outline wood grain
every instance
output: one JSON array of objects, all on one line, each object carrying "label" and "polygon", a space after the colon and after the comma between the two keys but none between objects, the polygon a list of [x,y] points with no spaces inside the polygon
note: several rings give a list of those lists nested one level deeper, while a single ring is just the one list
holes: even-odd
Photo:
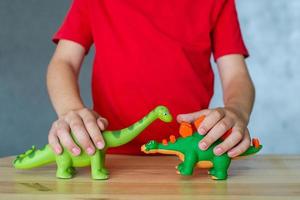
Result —
[{"label": "wood grain", "polygon": [[249,199],[253,200],[260,199],[266,200],[270,199],[274,200],[281,199],[300,199],[300,155],[291,156],[279,155],[267,155],[251,157],[244,160],[234,160],[229,171],[229,179],[225,181],[214,181],[209,178],[206,170],[196,170],[193,176],[189,177],[183,177],[175,173],[175,167],[179,161],[176,157],[164,156],[133,156],[107,155],[107,164],[111,174],[110,180],[104,181],[95,181],[90,179],[90,168],[80,168],[75,178],[68,180],[63,180],[55,178],[55,165],[51,165],[31,170],[27,170],[23,171],[12,168],[11,163],[13,157],[0,158],[0,199],[71,199],[99,200],[118,199],[161,199],[211,199],[215,200],[224,199],[236,200],[239,199]]}]

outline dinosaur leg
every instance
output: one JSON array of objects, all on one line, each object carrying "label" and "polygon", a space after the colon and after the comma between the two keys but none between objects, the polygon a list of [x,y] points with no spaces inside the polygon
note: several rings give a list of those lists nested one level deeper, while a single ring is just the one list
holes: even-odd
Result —
[{"label": "dinosaur leg", "polygon": [[231,160],[228,156],[227,154],[224,154],[220,156],[215,156],[213,160],[213,166],[215,166],[211,169],[210,169],[209,173],[212,177],[212,179],[219,180],[223,180],[227,179],[227,171],[229,167]]},{"label": "dinosaur leg", "polygon": [[214,175],[215,173],[215,169],[213,168],[215,167],[211,168],[208,172],[209,175]]},{"label": "dinosaur leg", "polygon": [[100,164],[102,174],[103,173],[109,175],[109,172],[105,167],[106,154],[105,150],[100,150],[100,157],[102,158]]},{"label": "dinosaur leg", "polygon": [[56,177],[64,179],[67,179],[72,178],[74,173],[75,173],[75,169],[72,166],[72,160],[70,156],[69,156],[67,152],[64,152],[63,154],[56,156],[57,169],[56,176]]},{"label": "dinosaur leg", "polygon": [[192,153],[191,153],[187,155],[185,155],[184,161],[180,164],[178,166],[178,172],[182,175],[188,176],[193,174],[193,172],[195,165],[197,162],[197,158],[196,154]]},{"label": "dinosaur leg", "polygon": [[183,166],[184,166],[184,162],[179,163],[176,167],[176,168],[178,171],[182,170]]},{"label": "dinosaur leg", "polygon": [[95,154],[92,156],[91,157],[91,168],[92,178],[94,179],[101,180],[108,179],[108,175],[105,173],[104,173],[102,168],[104,164],[103,159],[104,161],[103,152],[102,154],[101,150],[96,150]]},{"label": "dinosaur leg", "polygon": [[72,175],[75,175],[76,174],[76,170],[75,167],[69,167],[68,170]]}]

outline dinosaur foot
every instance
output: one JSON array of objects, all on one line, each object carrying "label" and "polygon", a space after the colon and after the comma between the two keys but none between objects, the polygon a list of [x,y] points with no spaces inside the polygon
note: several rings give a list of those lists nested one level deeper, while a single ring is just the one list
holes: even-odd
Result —
[{"label": "dinosaur foot", "polygon": [[219,172],[220,173],[216,172],[213,174],[211,174],[211,178],[214,180],[226,180],[227,178],[227,173]]},{"label": "dinosaur foot", "polygon": [[209,170],[208,171],[208,175],[212,175],[212,176],[216,173],[214,169],[213,168]]},{"label": "dinosaur foot", "polygon": [[99,171],[92,173],[92,178],[96,180],[105,180],[109,178],[108,174],[102,172],[102,170],[99,170]]},{"label": "dinosaur foot", "polygon": [[107,175],[109,175],[109,171],[105,168],[102,168],[100,171],[103,173]]},{"label": "dinosaur foot", "polygon": [[226,180],[226,178],[220,178],[215,176],[211,176],[211,179],[216,180]]},{"label": "dinosaur foot", "polygon": [[69,167],[71,168],[67,168],[69,169],[67,170],[72,176],[76,174],[76,169],[73,167]]},{"label": "dinosaur foot", "polygon": [[182,166],[180,170],[179,167],[176,172],[178,174],[185,176],[191,176],[192,174],[193,173],[189,171],[191,170],[186,171],[188,170],[185,170]]},{"label": "dinosaur foot", "polygon": [[178,164],[175,168],[180,171],[181,171],[183,167],[183,163],[179,163],[181,164]]},{"label": "dinosaur foot", "polygon": [[69,169],[65,170],[58,170],[56,174],[56,177],[62,179],[69,179],[73,177],[73,174],[69,172]]}]

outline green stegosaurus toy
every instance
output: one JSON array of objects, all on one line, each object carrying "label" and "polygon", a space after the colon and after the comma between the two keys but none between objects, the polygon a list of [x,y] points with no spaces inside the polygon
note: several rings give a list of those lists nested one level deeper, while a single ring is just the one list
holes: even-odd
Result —
[{"label": "green stegosaurus toy", "polygon": [[[177,155],[182,162],[177,166],[177,173],[186,176],[192,175],[195,167],[204,168],[210,169],[209,173],[213,179],[218,180],[222,180],[227,179],[227,171],[229,167],[231,162],[231,158],[225,153],[218,156],[214,154],[213,149],[225,139],[231,132],[230,129],[222,138],[218,140],[213,144],[205,151],[201,150],[198,145],[200,140],[205,136],[199,134],[197,131],[193,133],[192,130],[191,125],[183,121],[180,128],[184,131],[180,131],[181,137],[176,139],[174,135],[170,135],[170,139],[169,143],[165,138],[162,143],[157,143],[159,142],[153,140],[149,142],[141,147],[141,151],[147,154],[157,153],[173,155]],[[240,155],[239,157],[254,154],[260,151],[262,147],[259,143],[258,139],[254,138],[252,141],[253,145],[248,148],[247,151]],[[204,119],[202,115],[195,123],[195,125],[197,128],[203,119]]]}]

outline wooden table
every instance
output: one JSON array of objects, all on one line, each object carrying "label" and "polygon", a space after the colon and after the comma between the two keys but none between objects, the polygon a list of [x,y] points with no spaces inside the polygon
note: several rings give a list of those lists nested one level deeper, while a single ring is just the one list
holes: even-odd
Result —
[{"label": "wooden table", "polygon": [[51,199],[84,199],[89,200],[124,199],[169,199],[173,200],[180,199],[228,199],[232,200],[249,199],[254,200],[258,199],[287,200],[300,199],[300,156],[278,156],[272,155],[266,156],[260,155],[242,160],[234,160],[229,171],[230,176],[227,181],[214,181],[209,178],[205,170],[196,170],[192,177],[182,177],[176,174],[174,166],[180,161],[175,157],[165,156],[131,156],[107,155],[107,164],[111,174],[110,179],[105,181],[95,181],[90,179],[90,168],[80,168],[76,177],[70,180],[55,179],[55,166],[51,165],[31,170],[20,171],[11,167],[11,162],[13,157],[0,158],[0,199],[8,199],[40,199],[44,200]]}]

